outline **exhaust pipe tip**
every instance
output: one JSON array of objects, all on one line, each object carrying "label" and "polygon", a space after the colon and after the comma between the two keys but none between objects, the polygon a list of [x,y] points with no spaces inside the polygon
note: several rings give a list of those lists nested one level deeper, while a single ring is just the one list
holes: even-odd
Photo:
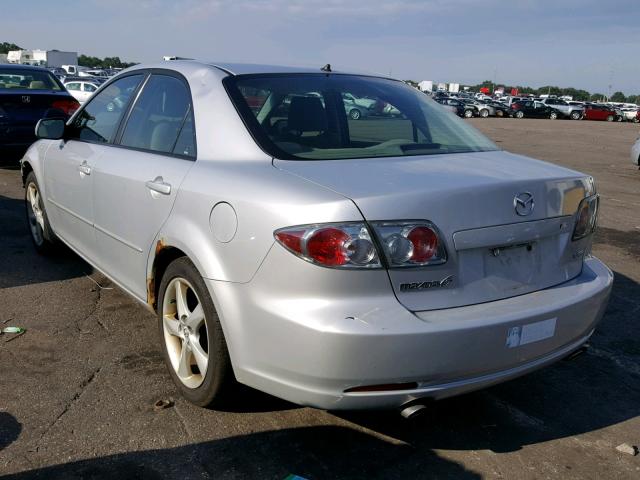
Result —
[{"label": "exhaust pipe tip", "polygon": [[588,350],[590,346],[588,343],[586,343],[573,352],[566,357],[565,356],[565,360],[570,361],[575,359],[583,354],[588,351]]},{"label": "exhaust pipe tip", "polygon": [[423,404],[418,403],[405,407],[400,410],[400,413],[403,418],[408,419],[414,418],[426,412],[426,406]]}]

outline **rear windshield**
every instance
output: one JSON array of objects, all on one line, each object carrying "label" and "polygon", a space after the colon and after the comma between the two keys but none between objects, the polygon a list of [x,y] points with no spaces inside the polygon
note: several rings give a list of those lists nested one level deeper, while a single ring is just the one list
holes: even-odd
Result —
[{"label": "rear windshield", "polygon": [[10,70],[0,71],[0,90],[7,89],[49,90],[58,91],[63,90],[52,74],[48,72],[26,70],[12,69]]},{"label": "rear windshield", "polygon": [[401,82],[373,77],[333,74],[273,74],[233,76],[225,78],[224,83],[241,116],[255,139],[266,152],[277,158],[307,160],[364,158],[492,151],[498,149],[493,143],[464,121],[417,90]]}]

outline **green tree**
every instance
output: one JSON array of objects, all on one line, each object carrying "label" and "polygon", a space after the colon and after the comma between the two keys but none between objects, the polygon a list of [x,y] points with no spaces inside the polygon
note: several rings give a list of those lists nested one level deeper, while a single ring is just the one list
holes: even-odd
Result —
[{"label": "green tree", "polygon": [[615,102],[626,102],[626,97],[623,92],[617,91],[611,97],[610,101]]},{"label": "green tree", "polygon": [[590,95],[590,100],[593,101],[602,101],[605,97],[605,95],[601,93],[595,93]]},{"label": "green tree", "polygon": [[0,53],[2,54],[6,54],[10,51],[17,50],[22,50],[22,48],[15,44],[6,42],[1,42],[0,45]]}]

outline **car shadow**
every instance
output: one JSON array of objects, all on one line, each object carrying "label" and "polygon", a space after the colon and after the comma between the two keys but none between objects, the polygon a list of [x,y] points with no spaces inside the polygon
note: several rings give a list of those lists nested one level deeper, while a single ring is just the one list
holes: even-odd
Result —
[{"label": "car shadow", "polygon": [[0,451],[1,451],[18,439],[22,430],[22,426],[12,414],[5,412],[0,412]]},{"label": "car shadow", "polygon": [[407,443],[418,449],[489,450],[496,452],[513,452],[525,446],[556,439],[565,438],[601,429],[638,417],[640,413],[640,324],[637,320],[640,316],[640,284],[620,273],[615,273],[614,287],[608,308],[602,321],[590,341],[586,353],[572,359],[568,359],[520,378],[488,389],[441,401],[429,403],[425,414],[411,421],[401,421],[397,413],[347,412],[334,414],[356,424]]},{"label": "car shadow", "polygon": [[5,476],[4,480],[40,479],[55,480],[147,479],[152,480],[171,478],[264,479],[284,480],[291,473],[310,480],[321,479],[374,479],[435,478],[480,479],[480,475],[451,460],[443,458],[433,451],[419,452],[410,446],[389,442],[355,429],[341,426],[310,426],[249,434],[174,448],[127,453],[62,464]]},{"label": "car shadow", "polygon": [[30,284],[61,280],[82,276],[92,271],[90,266],[67,248],[61,245],[58,251],[53,256],[44,257],[38,254],[33,245],[27,223],[24,201],[0,195],[0,243],[3,247],[0,253],[0,288],[8,288]]}]

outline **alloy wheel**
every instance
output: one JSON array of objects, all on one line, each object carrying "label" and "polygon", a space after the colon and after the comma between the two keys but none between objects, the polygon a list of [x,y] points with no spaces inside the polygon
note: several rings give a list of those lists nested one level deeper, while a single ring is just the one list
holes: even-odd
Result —
[{"label": "alloy wheel", "polygon": [[208,334],[203,307],[192,285],[184,278],[176,277],[167,285],[162,306],[162,314],[164,339],[170,362],[177,376],[186,387],[194,389],[199,387],[203,383],[209,364],[209,357]]},{"label": "alloy wheel", "polygon": [[39,191],[35,183],[32,182],[28,184],[26,192],[27,206],[27,211],[30,229],[34,242],[39,246],[44,243],[44,238],[43,234],[44,228],[44,215],[41,207]]}]

